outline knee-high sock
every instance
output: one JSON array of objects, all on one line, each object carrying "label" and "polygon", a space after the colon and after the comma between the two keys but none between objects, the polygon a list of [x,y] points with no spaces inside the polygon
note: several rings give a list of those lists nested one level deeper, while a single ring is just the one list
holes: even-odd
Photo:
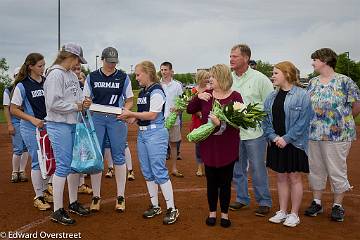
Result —
[{"label": "knee-high sock", "polygon": [[108,166],[109,168],[113,168],[114,167],[113,165],[113,161],[111,153],[111,149],[109,148],[105,148],[104,153],[104,159],[108,160],[107,161]]},{"label": "knee-high sock", "polygon": [[78,194],[77,194],[79,183],[80,178],[80,174],[78,173],[72,173],[67,176],[68,185],[69,199],[70,204],[76,201],[77,201]]},{"label": "knee-high sock", "polygon": [[42,191],[44,191],[48,189],[48,184],[51,177],[47,177],[46,179],[41,179],[43,180],[42,185],[43,183]]},{"label": "knee-high sock", "polygon": [[20,172],[24,172],[25,171],[29,156],[28,152],[23,152],[21,156],[20,165]]},{"label": "knee-high sock", "polygon": [[101,183],[102,172],[96,174],[92,174],[91,177],[91,183],[93,191],[93,196],[96,197],[94,196],[100,197],[100,193]]},{"label": "knee-high sock", "polygon": [[160,187],[161,189],[166,202],[167,208],[167,209],[172,208],[174,209],[175,207],[173,194],[173,190],[172,185],[170,180],[169,180],[163,184],[160,185]]},{"label": "knee-high sock", "polygon": [[117,196],[125,196],[125,189],[127,173],[126,168],[126,164],[121,164],[123,165],[115,165],[115,176],[117,188]]},{"label": "knee-high sock", "polygon": [[12,170],[13,174],[15,172],[19,172],[19,171],[21,158],[22,157],[15,154],[13,154],[12,159]]},{"label": "knee-high sock", "polygon": [[146,181],[147,186],[150,197],[151,203],[153,206],[158,207],[158,184],[157,184],[153,181]]},{"label": "knee-high sock", "polygon": [[129,170],[129,171],[133,169],[132,164],[132,158],[131,153],[129,148],[128,146],[125,150],[125,158],[127,170]]},{"label": "knee-high sock", "polygon": [[53,180],[53,176],[56,174],[54,174],[50,176],[48,182],[48,184],[52,184]]},{"label": "knee-high sock", "polygon": [[85,184],[85,179],[84,174],[80,174],[80,176],[79,185],[77,186],[80,186],[84,184]]},{"label": "knee-high sock", "polygon": [[63,208],[63,196],[65,183],[66,179],[65,177],[61,177],[54,175],[52,185],[53,183],[53,194],[54,208],[54,212],[61,208]]},{"label": "knee-high sock", "polygon": [[31,179],[35,194],[35,196],[36,198],[42,196],[43,196],[44,180],[42,179],[41,172],[40,170],[31,170]]}]

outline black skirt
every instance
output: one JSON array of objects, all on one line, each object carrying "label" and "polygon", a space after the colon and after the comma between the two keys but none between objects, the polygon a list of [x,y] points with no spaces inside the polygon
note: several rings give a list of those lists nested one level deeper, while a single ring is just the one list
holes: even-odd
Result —
[{"label": "black skirt", "polygon": [[277,147],[275,143],[271,142],[267,149],[267,159],[266,166],[279,173],[283,173],[300,172],[309,173],[309,169],[308,158],[304,151],[295,147],[291,144],[287,144],[284,149]]}]

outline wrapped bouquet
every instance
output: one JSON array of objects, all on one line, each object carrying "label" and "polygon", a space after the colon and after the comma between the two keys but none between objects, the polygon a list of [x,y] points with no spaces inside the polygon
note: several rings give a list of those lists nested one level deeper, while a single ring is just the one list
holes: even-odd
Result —
[{"label": "wrapped bouquet", "polygon": [[185,111],[189,102],[192,98],[194,96],[197,94],[197,90],[194,88],[190,90],[189,89],[185,90],[182,95],[177,97],[175,100],[175,102],[174,111],[170,112],[169,116],[166,118],[165,122],[165,126],[168,130],[169,129],[175,124],[179,112]]},{"label": "wrapped bouquet", "polygon": [[[250,128],[254,128],[261,123],[261,122],[266,115],[266,113],[258,108],[257,107],[258,104],[250,104],[246,105],[242,103],[238,102],[231,102],[228,104],[222,106],[218,101],[215,101],[212,110],[212,114],[219,118],[221,121],[225,121],[230,125],[236,128],[242,128],[246,129]],[[200,126],[199,128],[195,129],[187,135],[187,139],[191,142],[200,142],[204,140],[209,137],[216,127],[209,118],[209,120],[207,123]]]}]

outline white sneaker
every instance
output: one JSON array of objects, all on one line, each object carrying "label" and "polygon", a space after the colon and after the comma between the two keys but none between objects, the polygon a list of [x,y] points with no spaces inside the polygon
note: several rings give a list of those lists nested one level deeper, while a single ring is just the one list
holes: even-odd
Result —
[{"label": "white sneaker", "polygon": [[292,214],[288,214],[286,219],[284,223],[282,224],[289,227],[293,227],[297,226],[300,222],[300,220],[298,216],[294,213],[290,213]]},{"label": "white sneaker", "polygon": [[275,216],[271,217],[269,220],[270,222],[278,224],[279,223],[281,223],[285,221],[287,217],[287,215],[284,211],[280,210],[278,211],[277,211]]}]

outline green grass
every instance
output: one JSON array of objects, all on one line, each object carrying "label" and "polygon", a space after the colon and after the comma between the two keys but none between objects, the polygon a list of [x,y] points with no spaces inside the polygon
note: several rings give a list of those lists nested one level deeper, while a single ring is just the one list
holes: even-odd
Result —
[{"label": "green grass", "polygon": [[0,123],[5,123],[6,122],[3,109],[0,109]]}]

